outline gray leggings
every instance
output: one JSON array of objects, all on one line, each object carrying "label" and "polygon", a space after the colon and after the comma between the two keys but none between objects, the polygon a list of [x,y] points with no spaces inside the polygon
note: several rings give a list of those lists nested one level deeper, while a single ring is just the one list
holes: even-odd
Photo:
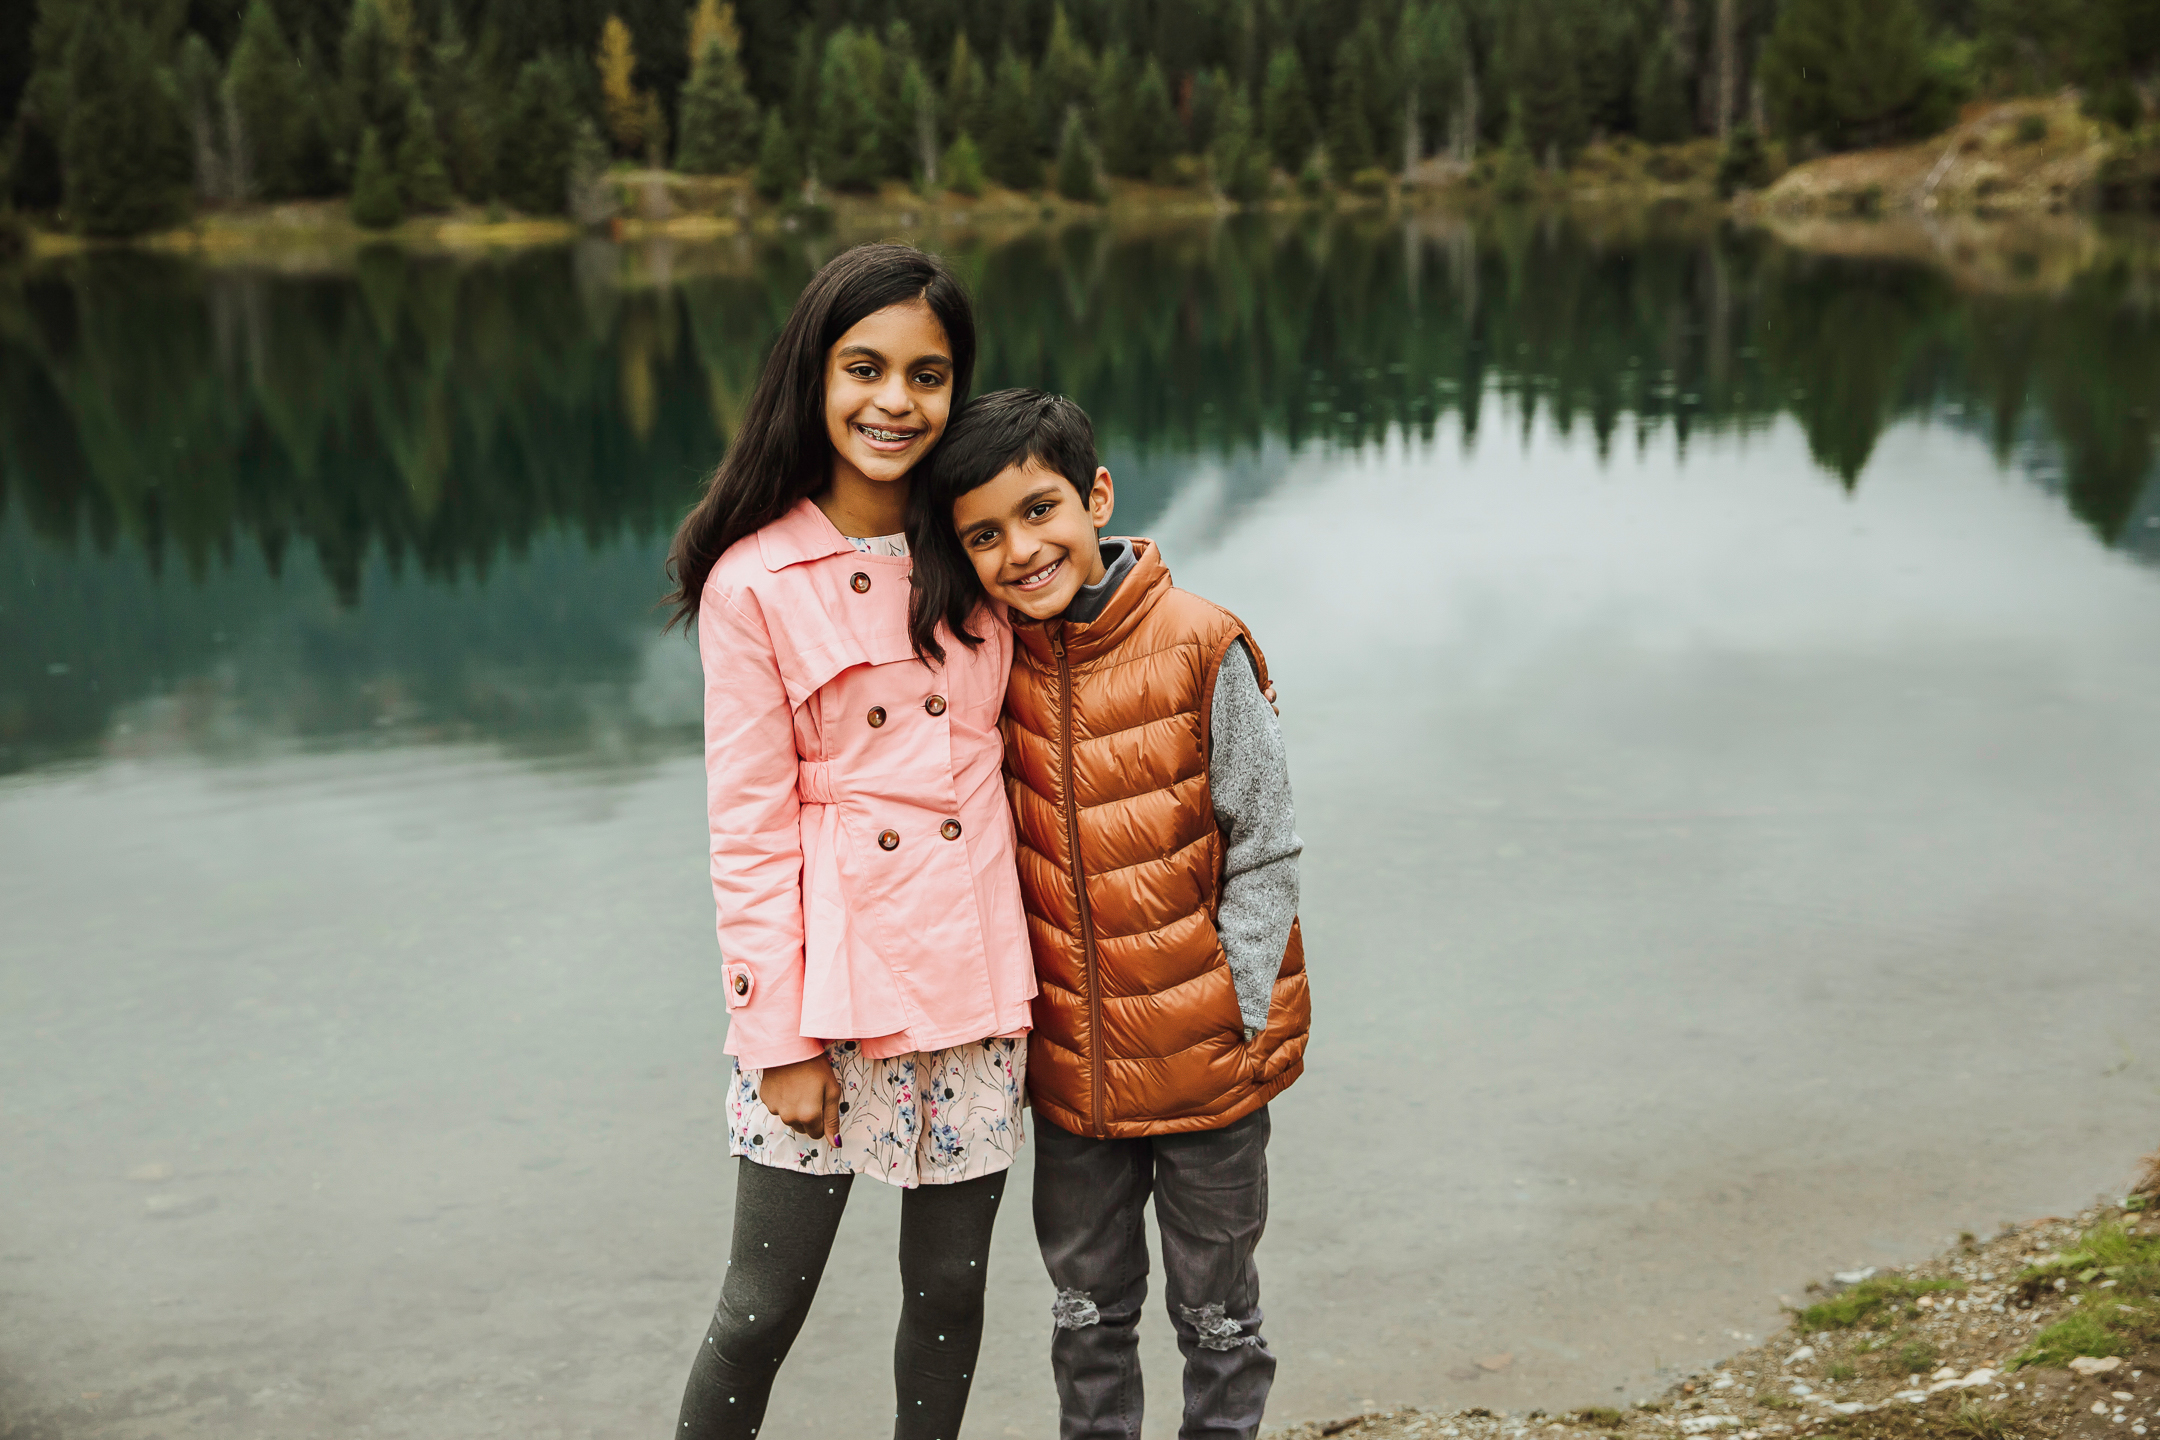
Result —
[{"label": "gray leggings", "polygon": [[[834,1240],[854,1177],[819,1177],[762,1165],[744,1158],[739,1163],[730,1261],[718,1306],[686,1386],[676,1435],[681,1440],[748,1440],[759,1433],[774,1377],[806,1318]],[[899,1261],[904,1300],[893,1354],[897,1397],[894,1440],[957,1440],[980,1344],[990,1237],[1007,1176],[1000,1172],[969,1181],[913,1188],[903,1193]]]}]

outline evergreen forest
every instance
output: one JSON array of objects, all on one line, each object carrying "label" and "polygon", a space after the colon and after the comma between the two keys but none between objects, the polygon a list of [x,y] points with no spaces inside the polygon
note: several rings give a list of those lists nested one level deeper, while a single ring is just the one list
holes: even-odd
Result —
[{"label": "evergreen forest", "polygon": [[1233,200],[1255,200],[1292,175],[1318,186],[1398,173],[1436,154],[1466,160],[1495,144],[1552,168],[1601,135],[1661,142],[1774,132],[1799,149],[1867,146],[1933,132],[1972,97],[2080,87],[2088,113],[2126,129],[2143,123],[2160,100],[2160,7],[2151,0],[914,0],[36,0],[0,7],[0,153],[9,203],[91,235],[127,235],[174,224],[198,206],[346,195],[363,225],[474,202],[535,214],[580,213],[594,177],[613,162],[752,176],[767,198],[788,201],[810,186],[869,190],[892,182],[970,193],[990,183],[1092,198],[1108,176],[1210,186]]}]

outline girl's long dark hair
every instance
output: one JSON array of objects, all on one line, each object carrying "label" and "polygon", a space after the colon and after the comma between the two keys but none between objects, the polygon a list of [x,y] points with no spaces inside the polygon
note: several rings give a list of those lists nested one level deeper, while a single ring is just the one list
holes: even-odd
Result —
[{"label": "girl's long dark hair", "polygon": [[926,302],[945,330],[952,360],[952,405],[955,413],[967,398],[977,349],[972,307],[964,288],[942,260],[908,245],[883,243],[855,246],[827,262],[804,289],[765,362],[738,431],[700,498],[675,532],[667,562],[674,612],[668,625],[695,622],[705,581],[722,554],[734,543],[776,519],[829,482],[832,452],[824,417],[824,378],[827,353],[846,331],[876,311],[919,299]]}]

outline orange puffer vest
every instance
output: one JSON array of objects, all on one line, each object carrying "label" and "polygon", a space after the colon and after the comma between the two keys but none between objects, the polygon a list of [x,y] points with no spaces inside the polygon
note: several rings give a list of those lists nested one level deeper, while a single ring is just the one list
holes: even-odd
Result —
[{"label": "orange puffer vest", "polygon": [[1019,872],[1040,991],[1033,1004],[1027,1084],[1037,1113],[1066,1130],[1094,1137],[1129,1137],[1221,1128],[1265,1103],[1299,1076],[1311,1014],[1300,932],[1294,921],[1262,1034],[1246,1043],[1231,971],[1214,923],[1226,854],[1209,790],[1209,723],[1217,674],[1231,643],[1245,638],[1264,688],[1265,660],[1236,616],[1174,586],[1152,542],[1135,539],[1136,562],[1099,618],[1084,624],[1019,621],[1004,718],[1007,782],[1019,840]]}]

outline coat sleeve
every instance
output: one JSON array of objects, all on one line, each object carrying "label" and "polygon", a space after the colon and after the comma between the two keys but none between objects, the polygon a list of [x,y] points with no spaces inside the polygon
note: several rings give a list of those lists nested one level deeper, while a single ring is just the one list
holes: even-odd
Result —
[{"label": "coat sleeve", "polygon": [[804,981],[803,860],[793,714],[761,610],[752,594],[725,595],[715,587],[705,593],[698,620],[704,691],[710,863],[730,1027],[725,1049],[746,1069],[762,1069],[812,1058],[822,1052],[821,1042],[800,1035]]}]

